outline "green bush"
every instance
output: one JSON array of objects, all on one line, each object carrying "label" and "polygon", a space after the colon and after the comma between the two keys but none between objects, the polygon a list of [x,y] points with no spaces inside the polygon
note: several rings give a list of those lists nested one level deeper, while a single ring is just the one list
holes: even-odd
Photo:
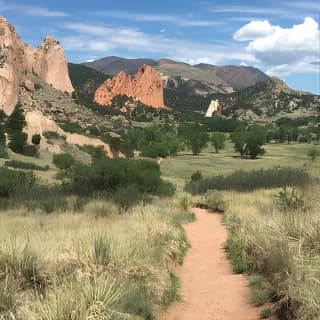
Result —
[{"label": "green bush", "polygon": [[198,170],[194,172],[191,176],[191,180],[192,182],[196,182],[202,180],[203,178],[203,177],[202,173]]},{"label": "green bush", "polygon": [[15,171],[5,168],[0,168],[0,197],[8,197],[12,194],[16,192],[26,190],[34,186],[35,182],[35,176],[31,173],[26,173],[18,171],[19,172]]},{"label": "green bush", "polygon": [[48,139],[59,139],[62,137],[59,134],[53,131],[47,131],[43,133],[43,136]]},{"label": "green bush", "polygon": [[75,160],[74,159],[71,155],[67,153],[62,153],[64,154],[55,154],[53,158],[53,162],[56,166],[58,168],[61,170],[65,170],[68,169],[75,164]]},{"label": "green bush", "polygon": [[194,194],[202,194],[209,190],[225,190],[248,191],[265,188],[274,188],[288,186],[298,186],[302,187],[307,185],[312,182],[312,178],[310,176],[303,168],[281,167],[277,167],[269,169],[263,169],[248,171],[240,170],[228,175],[218,175],[203,179],[200,181],[186,183],[185,190]]},{"label": "green bush", "polygon": [[41,135],[39,134],[34,134],[32,137],[32,143],[35,145],[39,145],[41,140]]},{"label": "green bush", "polygon": [[23,148],[23,155],[30,157],[37,157],[39,156],[39,152],[37,147],[34,145],[24,145]]},{"label": "green bush", "polygon": [[8,152],[6,148],[4,146],[0,145],[0,158],[4,158],[5,159],[9,158]]},{"label": "green bush", "polygon": [[5,166],[13,168],[23,169],[30,170],[46,171],[49,170],[49,166],[45,166],[45,167],[37,165],[33,163],[31,163],[20,161],[15,160],[5,161]]}]

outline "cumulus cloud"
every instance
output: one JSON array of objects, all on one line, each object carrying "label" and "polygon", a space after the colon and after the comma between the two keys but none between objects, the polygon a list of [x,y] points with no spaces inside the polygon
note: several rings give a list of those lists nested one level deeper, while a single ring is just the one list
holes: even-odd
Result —
[{"label": "cumulus cloud", "polygon": [[318,24],[312,17],[307,17],[302,24],[293,25],[291,28],[283,28],[271,25],[268,20],[260,21],[252,21],[241,28],[234,34],[233,38],[238,41],[249,41],[246,51],[254,55],[256,59],[264,65],[269,67],[272,72],[285,72],[312,71],[316,73],[317,69],[313,62],[319,59],[319,41],[320,33]]},{"label": "cumulus cloud", "polygon": [[100,25],[79,23],[67,23],[62,26],[72,32],[72,36],[62,37],[60,39],[65,49],[70,50],[85,51],[99,55],[104,54],[116,54],[116,51],[123,50],[139,53],[146,52],[156,53],[164,57],[180,60],[191,63],[205,62],[215,64],[222,63],[226,58],[237,60],[256,61],[250,53],[246,52],[236,46],[230,47],[226,47],[223,45],[210,44],[201,42],[196,44],[192,41],[178,39],[166,37],[165,33],[155,34],[146,33],[134,28],[123,28]]}]

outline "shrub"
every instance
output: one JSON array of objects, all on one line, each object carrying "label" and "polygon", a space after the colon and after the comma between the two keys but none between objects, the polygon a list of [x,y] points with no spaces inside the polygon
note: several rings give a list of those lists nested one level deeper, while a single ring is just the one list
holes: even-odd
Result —
[{"label": "shrub", "polygon": [[308,151],[308,155],[311,161],[313,162],[317,159],[316,158],[320,156],[320,151],[314,147],[312,148]]},{"label": "shrub", "polygon": [[260,318],[262,319],[266,319],[272,316],[272,310],[268,307],[269,308],[265,308],[261,311]]},{"label": "shrub", "polygon": [[35,176],[31,173],[18,172],[16,171],[10,170],[6,168],[0,168],[0,197],[8,197],[12,194],[19,191],[19,190],[23,190],[31,188],[35,183]]},{"label": "shrub", "polygon": [[196,182],[202,180],[203,178],[203,177],[202,173],[198,170],[194,172],[191,176],[191,180],[192,182]]},{"label": "shrub", "polygon": [[11,276],[7,275],[4,278],[0,277],[0,319],[9,319],[9,313],[14,314],[15,312],[16,307],[17,303],[17,299],[16,294],[18,290],[18,286],[15,281]]},{"label": "shrub", "polygon": [[30,157],[38,157],[39,155],[38,148],[34,145],[24,145],[23,148],[23,155]]},{"label": "shrub", "polygon": [[15,160],[5,161],[5,166],[13,168],[17,168],[21,169],[32,170],[45,171],[49,170],[49,166],[42,167],[33,163],[31,163],[20,161]]},{"label": "shrub", "polygon": [[0,145],[0,158],[4,158],[5,159],[9,158],[8,152],[6,148],[4,146]]},{"label": "shrub", "polygon": [[93,162],[90,166],[82,165],[76,165],[74,175],[72,181],[73,186],[77,192],[86,193],[90,193],[94,191],[108,191],[112,193],[121,187],[125,187],[129,185],[137,185],[142,193],[158,194],[162,190],[158,190],[163,184],[169,188],[173,185],[167,184],[160,179],[160,168],[158,164],[154,162],[145,160],[138,160],[134,161],[126,159],[115,159],[105,158]]},{"label": "shrub", "polygon": [[71,155],[67,153],[62,153],[64,154],[55,154],[53,158],[53,162],[60,170],[64,170],[68,169],[75,164],[75,160],[74,159]]},{"label": "shrub", "polygon": [[227,190],[248,191],[265,188],[274,188],[288,186],[305,186],[312,182],[312,178],[310,176],[303,168],[281,167],[276,167],[271,169],[263,169],[248,171],[240,170],[225,176],[221,175],[209,177],[196,182],[190,182],[185,185],[185,190],[194,194],[202,194],[209,190]]},{"label": "shrub", "polygon": [[205,207],[214,212],[224,212],[226,207],[226,204],[224,200],[223,195],[221,192],[217,191],[213,191],[209,190],[210,191],[207,191],[204,197],[204,203]]},{"label": "shrub", "polygon": [[35,145],[39,145],[41,140],[41,135],[39,134],[34,134],[32,137],[32,143]]},{"label": "shrub", "polygon": [[18,248],[15,244],[9,244],[11,245],[4,246],[0,248],[0,270],[1,274],[6,274],[18,280],[23,288],[43,289],[46,283],[46,276],[44,272],[43,263],[37,254],[27,246],[22,248]]},{"label": "shrub", "polygon": [[43,133],[43,136],[48,139],[58,139],[62,137],[57,133],[53,131],[47,131]]},{"label": "shrub", "polygon": [[142,317],[142,319],[153,319],[153,304],[151,299],[150,294],[144,284],[141,283],[129,289],[127,293],[124,296],[120,304],[121,308],[124,312],[136,315]]}]

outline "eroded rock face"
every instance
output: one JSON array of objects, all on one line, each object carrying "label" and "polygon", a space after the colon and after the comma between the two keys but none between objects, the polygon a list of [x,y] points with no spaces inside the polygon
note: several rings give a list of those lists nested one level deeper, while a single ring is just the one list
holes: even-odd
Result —
[{"label": "eroded rock face", "polygon": [[111,104],[113,97],[120,95],[126,95],[137,99],[145,104],[155,108],[165,108],[163,97],[163,80],[161,75],[156,72],[153,68],[147,65],[143,65],[133,77],[122,71],[116,76],[114,78],[106,80],[96,91],[94,100],[101,105],[105,105],[106,106]]},{"label": "eroded rock face", "polygon": [[65,58],[63,50],[59,43],[52,38],[46,37],[42,45],[37,48],[33,48],[28,45],[23,43],[20,38],[15,32],[14,27],[8,23],[6,19],[0,16],[0,109],[3,109],[6,114],[11,114],[18,100],[19,94],[19,86],[36,76],[40,77],[44,81],[50,84],[58,90],[70,92],[74,91],[69,76],[67,62]]}]

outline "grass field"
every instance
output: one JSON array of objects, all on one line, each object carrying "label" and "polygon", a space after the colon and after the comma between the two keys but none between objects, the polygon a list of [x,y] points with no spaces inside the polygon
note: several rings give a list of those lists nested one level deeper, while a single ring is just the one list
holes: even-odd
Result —
[{"label": "grass field", "polygon": [[226,148],[217,154],[213,152],[213,147],[208,147],[202,153],[197,156],[193,156],[191,152],[182,152],[176,157],[163,159],[161,163],[161,169],[163,177],[175,182],[178,186],[182,186],[186,180],[190,179],[191,174],[197,170],[201,171],[204,176],[222,174],[226,174],[240,169],[247,170],[263,168],[270,168],[276,166],[302,166],[307,163],[311,163],[307,153],[311,148],[316,147],[320,152],[320,145],[315,146],[310,144],[269,144],[264,147],[266,151],[265,155],[256,160],[246,159],[242,159],[234,150],[232,144],[228,141]]}]

